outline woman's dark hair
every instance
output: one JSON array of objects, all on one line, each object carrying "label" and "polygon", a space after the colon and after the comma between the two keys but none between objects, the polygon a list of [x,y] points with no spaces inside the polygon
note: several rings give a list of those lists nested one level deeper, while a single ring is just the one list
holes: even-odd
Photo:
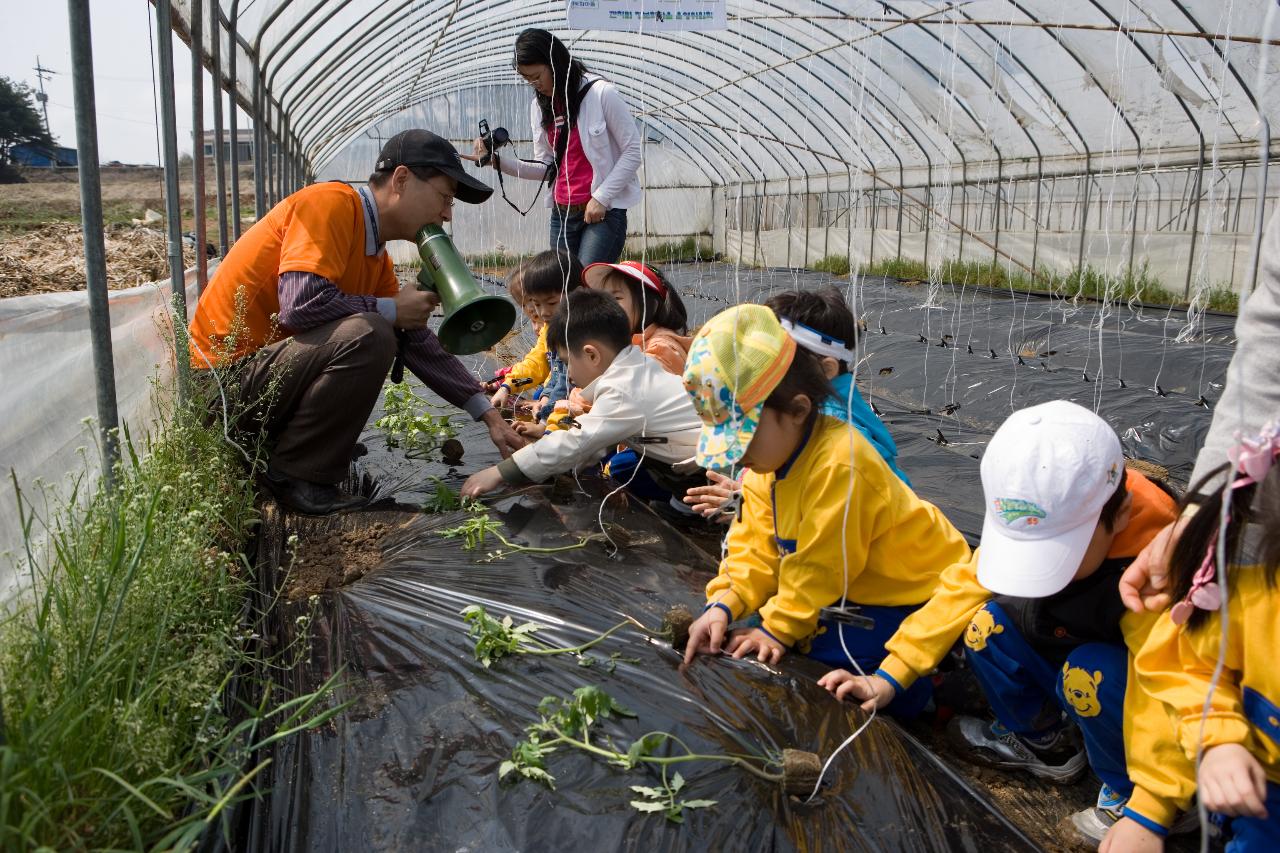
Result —
[{"label": "woman's dark hair", "polygon": [[[1268,585],[1274,587],[1280,563],[1280,464],[1273,467],[1262,483],[1247,485],[1235,490],[1232,496],[1226,539],[1228,590],[1235,575],[1240,571],[1261,570],[1266,572]],[[1183,600],[1190,590],[1194,576],[1204,560],[1205,553],[1219,528],[1224,489],[1219,489],[1202,502],[1177,540],[1170,563],[1170,589],[1174,603]],[[1249,567],[1239,567],[1245,529],[1251,521],[1261,530],[1260,538],[1248,544],[1255,546],[1244,557]],[[1227,484],[1235,478],[1228,465],[1224,465],[1211,472],[1188,492],[1189,496],[1199,494],[1208,480],[1228,471]],[[1193,629],[1203,625],[1209,617],[1209,612],[1196,607],[1186,624]]]},{"label": "woman's dark hair", "polygon": [[640,333],[644,329],[638,327],[653,323],[682,335],[687,333],[687,311],[679,295],[668,280],[654,267],[648,268],[663,286],[666,294],[665,298],[660,298],[654,290],[645,286],[636,278],[614,271],[608,272],[610,276],[625,282],[632,297],[632,302],[641,310],[632,333]]},{"label": "woman's dark hair", "polygon": [[[842,341],[849,347],[855,347],[858,335],[857,323],[842,294],[835,287],[827,286],[814,291],[801,291],[797,290],[778,292],[764,302],[777,316],[808,327],[824,335]],[[840,374],[849,372],[849,363],[843,360],[838,362]]]},{"label": "woman's dark hair", "polygon": [[764,402],[765,407],[788,413],[795,412],[794,398],[801,394],[806,395],[812,404],[804,426],[806,431],[813,425],[826,398],[833,395],[833,390],[823,371],[820,357],[797,346],[791,366],[780,382]]},{"label": "woman's dark hair", "polygon": [[627,317],[615,299],[604,293],[584,288],[574,292],[562,301],[548,327],[546,343],[548,349],[557,353],[566,352],[581,353],[583,346],[589,343],[602,344],[617,353],[631,344],[631,337]]},{"label": "woman's dark hair", "polygon": [[545,250],[530,259],[524,270],[523,289],[526,296],[541,296],[556,292],[569,292],[578,289],[582,279],[582,266],[575,256],[566,250]]},{"label": "woman's dark hair", "polygon": [[[574,59],[562,41],[546,30],[532,28],[522,31],[516,40],[514,65],[544,65],[550,67],[553,79],[553,93],[550,97],[539,94],[535,95],[541,111],[542,127],[550,135],[554,126],[554,118],[557,113],[567,116],[568,127],[575,127],[582,98],[582,84],[586,69],[580,60]],[[556,164],[563,161],[569,134],[565,132],[558,135],[556,147]]]}]

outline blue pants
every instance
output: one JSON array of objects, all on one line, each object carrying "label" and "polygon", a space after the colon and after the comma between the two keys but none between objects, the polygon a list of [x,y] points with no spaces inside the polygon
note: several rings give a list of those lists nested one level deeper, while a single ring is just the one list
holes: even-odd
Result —
[{"label": "blue pants", "polygon": [[[903,620],[916,610],[918,606],[883,606],[861,605],[860,614],[875,620],[874,628],[867,629],[819,619],[818,633],[807,641],[807,651],[800,645],[799,650],[811,658],[830,666],[857,673],[841,645],[841,635],[850,655],[865,674],[872,675],[886,656],[885,644],[895,633]],[[884,711],[891,715],[905,718],[917,716],[932,697],[932,682],[927,678],[921,678],[905,691],[898,694]]]},{"label": "blue pants", "polygon": [[1030,735],[1043,732],[1057,723],[1063,710],[1080,726],[1090,766],[1103,782],[1119,795],[1127,798],[1133,792],[1124,755],[1123,710],[1128,671],[1128,650],[1123,646],[1104,643],[1085,643],[1071,650],[1062,668],[1052,665],[1031,647],[998,603],[989,600],[974,616],[964,635],[967,657],[1000,724],[1017,734]]},{"label": "blue pants", "polygon": [[616,263],[621,256],[625,242],[627,227],[627,209],[610,209],[600,223],[585,224],[582,211],[562,215],[558,208],[552,206],[549,229],[550,245],[552,249],[566,248],[577,257],[584,267],[595,262]]},{"label": "blue pants", "polygon": [[1280,785],[1267,782],[1265,805],[1269,819],[1261,820],[1256,818],[1238,817],[1228,819],[1228,827],[1231,837],[1226,847],[1227,853],[1259,853],[1280,850]]},{"label": "blue pants", "polygon": [[651,500],[668,501],[672,496],[671,492],[659,486],[640,464],[639,454],[630,447],[621,451],[611,451],[603,460],[607,475],[619,485],[626,484],[627,491],[646,501]]}]

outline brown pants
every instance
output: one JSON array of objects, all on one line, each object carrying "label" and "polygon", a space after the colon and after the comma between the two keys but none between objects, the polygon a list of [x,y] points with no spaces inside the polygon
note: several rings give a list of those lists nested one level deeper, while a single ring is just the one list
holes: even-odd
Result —
[{"label": "brown pants", "polygon": [[397,343],[392,325],[378,313],[363,313],[343,318],[292,336],[260,350],[248,360],[240,380],[239,399],[246,412],[240,423],[246,428],[263,430],[275,444],[270,457],[270,469],[277,474],[317,483],[338,483],[348,475],[353,448],[368,419],[395,356]]}]

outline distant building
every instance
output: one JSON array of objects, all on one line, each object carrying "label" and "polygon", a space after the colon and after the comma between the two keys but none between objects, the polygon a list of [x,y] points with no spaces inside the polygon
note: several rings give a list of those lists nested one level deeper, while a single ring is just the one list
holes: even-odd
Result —
[{"label": "distant building", "polygon": [[13,162],[19,165],[41,168],[68,167],[74,167],[78,165],[77,151],[73,148],[57,146],[47,146],[29,143],[25,143],[12,146],[10,150],[10,155]]},{"label": "distant building", "polygon": [[[238,161],[242,163],[253,161],[253,139],[254,133],[252,129],[238,129],[236,134],[237,154]],[[215,131],[204,131],[203,136],[204,157],[210,158],[214,156],[215,136]],[[229,163],[231,159],[231,139],[229,131],[224,131],[223,138],[223,159]]]}]

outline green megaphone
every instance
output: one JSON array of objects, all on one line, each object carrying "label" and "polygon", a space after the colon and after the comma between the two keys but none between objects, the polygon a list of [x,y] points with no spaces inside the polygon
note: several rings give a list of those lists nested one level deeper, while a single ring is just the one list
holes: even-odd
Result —
[{"label": "green megaphone", "polygon": [[469,355],[486,350],[502,339],[514,326],[517,315],[516,307],[509,299],[484,293],[449,237],[439,225],[428,225],[419,230],[416,240],[422,264],[418,279],[420,289],[430,290],[438,294],[445,312],[445,317],[436,334],[445,350],[454,355]]}]

